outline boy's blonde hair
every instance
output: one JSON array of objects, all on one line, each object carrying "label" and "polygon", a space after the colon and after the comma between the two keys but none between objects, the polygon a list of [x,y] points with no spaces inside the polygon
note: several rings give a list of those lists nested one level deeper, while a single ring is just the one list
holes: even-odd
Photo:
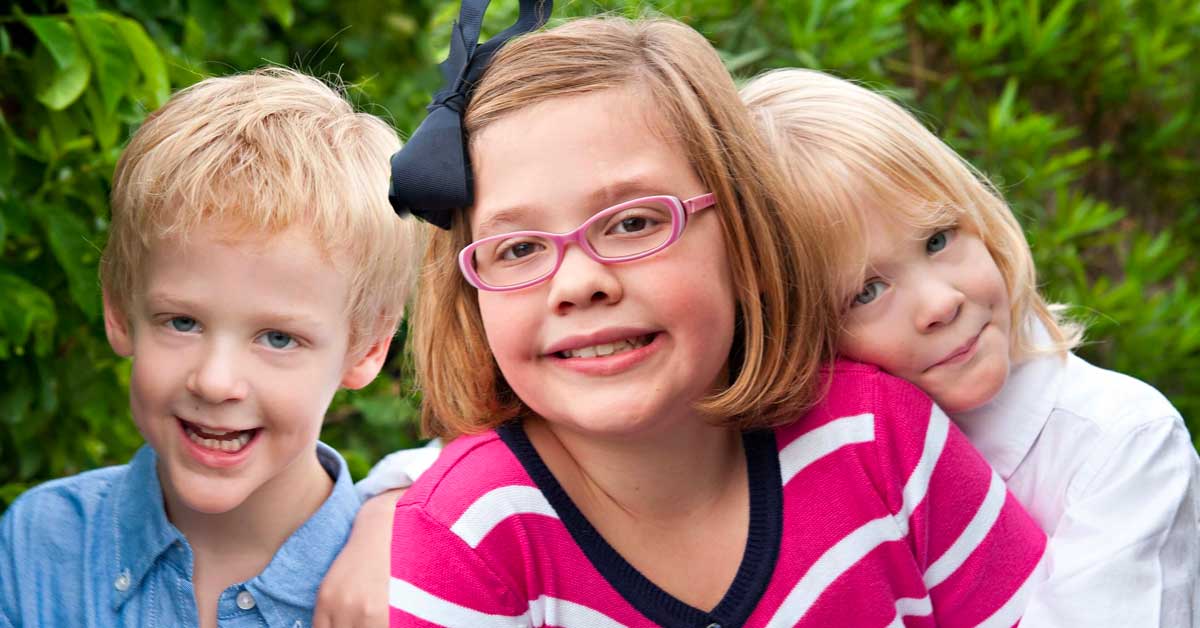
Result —
[{"label": "boy's blonde hair", "polygon": [[[778,171],[714,48],[693,29],[669,19],[583,18],[512,41],[500,50],[480,81],[464,116],[468,138],[515,111],[560,97],[628,88],[648,99],[667,135],[678,141],[709,192],[715,193],[737,301],[738,326],[728,366],[730,386],[698,402],[698,409],[722,424],[745,428],[774,425],[796,418],[817,396],[820,367],[832,357],[837,328],[837,309],[827,281],[820,222],[805,212],[784,210],[794,204],[790,186]],[[434,234],[429,241],[414,325],[414,346],[418,376],[424,392],[423,425],[427,433],[451,437],[490,428],[531,412],[507,385],[488,347],[475,290],[462,278],[455,256],[472,238],[465,214],[458,215],[451,231]]]},{"label": "boy's blonde hair", "polygon": [[[957,224],[979,234],[1005,280],[1009,292],[1013,325],[1011,350],[1015,360],[1037,354],[1064,353],[1082,341],[1082,326],[1065,318],[1062,306],[1048,304],[1037,291],[1036,272],[1030,248],[1012,211],[985,176],[959,156],[897,103],[868,89],[821,72],[801,69],[782,69],[760,75],[744,86],[740,93],[756,119],[772,153],[799,194],[801,210],[819,216],[835,230],[833,256],[837,269],[830,282],[839,285],[846,302],[866,277],[867,221],[879,220],[878,210],[893,212],[892,218],[917,228],[932,229]],[[1025,323],[1032,314],[1049,330],[1051,345],[1035,345],[1031,328]]]},{"label": "boy's blonde hair", "polygon": [[348,276],[352,354],[394,333],[402,314],[417,256],[417,226],[395,215],[387,200],[390,170],[387,158],[401,146],[393,128],[373,115],[355,112],[349,102],[321,80],[284,68],[268,68],[245,74],[207,79],[180,91],[148,117],[132,138],[117,165],[113,181],[111,230],[101,263],[101,281],[107,297],[127,316],[140,282],[143,260],[153,245],[167,239],[185,238],[201,224],[217,225],[232,238],[277,234],[295,225],[310,232],[318,248]]}]

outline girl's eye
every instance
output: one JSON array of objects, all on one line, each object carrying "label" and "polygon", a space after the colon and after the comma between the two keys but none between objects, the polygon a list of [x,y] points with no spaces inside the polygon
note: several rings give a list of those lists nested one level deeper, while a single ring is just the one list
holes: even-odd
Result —
[{"label": "girl's eye", "polygon": [[197,325],[197,321],[189,317],[177,316],[170,319],[169,322],[170,326],[176,331],[184,333],[193,331]]},{"label": "girl's eye", "polygon": [[886,289],[886,284],[882,281],[877,280],[867,281],[862,290],[854,298],[851,307],[869,304],[878,298]]},{"label": "girl's eye", "polygon": [[929,238],[926,243],[926,249],[927,253],[936,253],[944,249],[949,243],[952,238],[954,229],[946,229],[936,233]]},{"label": "girl's eye", "polygon": [[616,215],[608,224],[605,235],[644,235],[656,231],[656,228],[670,221],[670,216],[659,215],[663,213],[650,208],[645,209],[636,209]]},{"label": "girl's eye", "polygon": [[545,249],[545,245],[536,241],[525,240],[503,245],[497,251],[497,256],[500,260],[511,261],[518,260],[540,252]]},{"label": "girl's eye", "polygon": [[293,337],[283,332],[272,330],[264,333],[260,336],[266,343],[270,347],[276,349],[285,349],[290,347],[296,343]]}]

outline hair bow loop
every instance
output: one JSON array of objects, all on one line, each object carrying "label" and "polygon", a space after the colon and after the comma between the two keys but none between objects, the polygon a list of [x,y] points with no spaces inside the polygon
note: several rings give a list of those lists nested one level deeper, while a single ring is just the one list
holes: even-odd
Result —
[{"label": "hair bow loop", "polygon": [[412,214],[443,229],[450,229],[455,210],[467,207],[473,203],[473,179],[461,120],[475,84],[482,75],[495,52],[512,37],[535,30],[545,23],[552,8],[552,0],[520,0],[519,16],[514,24],[480,46],[478,41],[488,0],[463,0],[458,21],[453,26],[448,57],[440,65],[444,83],[427,108],[428,114],[402,149],[391,157],[392,178],[389,199],[397,215]]}]

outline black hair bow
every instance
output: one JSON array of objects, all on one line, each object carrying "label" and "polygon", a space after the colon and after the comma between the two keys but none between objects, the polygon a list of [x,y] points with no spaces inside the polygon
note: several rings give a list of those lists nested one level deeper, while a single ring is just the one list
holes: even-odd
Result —
[{"label": "black hair bow", "polygon": [[480,46],[478,39],[488,0],[463,0],[458,21],[453,25],[448,58],[439,65],[444,79],[443,87],[434,96],[426,117],[402,149],[391,157],[392,176],[389,200],[398,215],[410,213],[443,229],[450,229],[454,211],[471,205],[473,201],[473,180],[462,125],[462,116],[474,87],[497,50],[512,37],[535,30],[545,23],[552,8],[552,0],[520,0],[517,22]]}]

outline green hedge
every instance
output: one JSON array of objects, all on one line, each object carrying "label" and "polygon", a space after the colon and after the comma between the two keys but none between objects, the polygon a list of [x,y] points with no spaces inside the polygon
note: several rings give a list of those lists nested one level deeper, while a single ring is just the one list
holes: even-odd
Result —
[{"label": "green hedge", "polygon": [[[739,77],[779,66],[816,66],[888,90],[919,112],[927,123],[1000,184],[1026,227],[1048,296],[1074,305],[1090,325],[1085,357],[1149,381],[1169,395],[1200,435],[1200,269],[1200,91],[1200,6],[1190,0],[984,1],[962,3],[728,0],[647,3],[559,1],[556,16],[655,11],[682,18],[709,36]],[[445,55],[447,26],[457,13],[457,2],[345,0],[168,0],[20,1],[0,18],[0,510],[31,484],[98,466],[125,461],[141,441],[127,415],[128,362],[112,356],[103,335],[96,264],[105,239],[110,178],[121,147],[140,120],[174,90],[206,77],[278,62],[319,75],[340,75],[358,106],[412,130],[438,81],[434,64]],[[356,477],[384,453],[417,442],[412,420],[418,403],[408,382],[404,355],[394,355],[383,378],[364,391],[338,394],[322,437],[345,452]],[[488,17],[492,33],[513,21],[516,0],[497,0]]]}]

